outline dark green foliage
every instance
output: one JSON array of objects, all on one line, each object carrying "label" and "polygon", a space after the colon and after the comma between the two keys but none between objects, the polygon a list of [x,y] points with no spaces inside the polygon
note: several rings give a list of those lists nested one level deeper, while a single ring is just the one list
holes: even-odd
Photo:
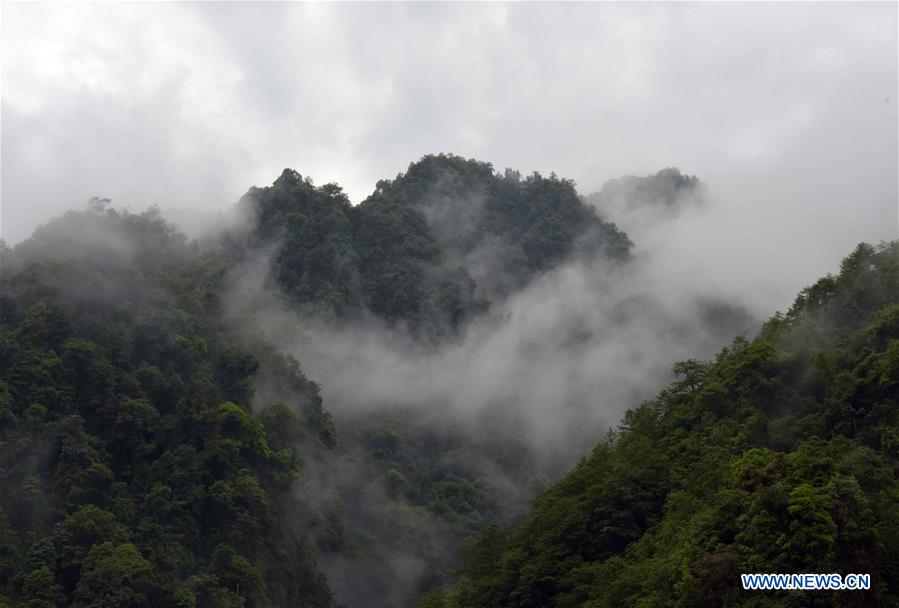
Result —
[{"label": "dark green foliage", "polygon": [[316,189],[310,179],[286,168],[270,188],[253,188],[243,197],[241,204],[250,210],[254,225],[249,251],[277,243],[277,247],[272,264],[276,280],[294,300],[316,310],[320,308],[340,314],[359,304],[361,296],[358,285],[358,259],[353,247],[351,217],[352,208],[347,198],[336,185],[328,184]]},{"label": "dark green foliage", "polygon": [[485,305],[474,298],[474,284],[464,271],[445,264],[439,247],[422,215],[411,206],[385,197],[374,196],[358,207],[351,207],[345,195],[333,184],[317,187],[294,171],[285,170],[271,187],[251,189],[242,199],[242,207],[249,209],[255,225],[235,249],[237,256],[249,256],[262,249],[273,248],[272,270],[277,283],[303,311],[336,319],[353,318],[367,309],[391,323],[405,323],[416,333],[433,336],[451,331]]},{"label": "dark green foliage", "polygon": [[[296,363],[258,345],[237,340],[221,322],[220,293],[227,259],[222,252],[190,245],[152,210],[139,216],[108,209],[105,201],[94,201],[86,213],[71,213],[36,230],[34,238],[4,252],[0,335],[0,603],[37,607],[207,607],[330,606],[330,596],[294,516],[301,506],[291,487],[302,466],[296,450],[312,435],[333,446],[335,433],[314,384],[305,379]],[[259,419],[249,411],[259,367],[291,389],[296,403],[271,406]]]},{"label": "dark green foliage", "polygon": [[[802,292],[788,313],[772,317],[756,340],[737,339],[712,362],[685,361],[674,366],[679,379],[653,400],[629,412],[620,426],[560,482],[538,496],[526,521],[506,531],[490,527],[470,547],[455,590],[430,594],[421,605],[488,606],[887,606],[899,604],[899,434],[899,356],[899,243],[873,246],[862,244],[844,261],[839,276],[829,276]],[[871,573],[871,592],[806,592],[799,594],[741,591],[739,574],[756,572]]]},{"label": "dark green foliage", "polygon": [[608,255],[615,258],[626,257],[631,243],[614,225],[603,222],[578,196],[571,181],[534,174],[523,180],[517,172],[495,174],[491,165],[453,155],[425,156],[394,180],[380,180],[373,194],[355,208],[338,187],[330,184],[318,188],[293,170],[287,170],[268,188],[252,188],[241,201],[256,224],[252,232],[235,241],[235,255],[246,256],[263,248],[273,248],[273,274],[278,283],[304,311],[347,319],[368,310],[392,324],[406,324],[415,334],[434,337],[451,333],[488,306],[486,296],[502,296],[573,255]]},{"label": "dark green foliage", "polygon": [[[495,173],[489,163],[443,154],[423,157],[394,180],[383,180],[377,184],[375,193],[361,205],[384,198],[415,209],[424,216],[446,257],[460,264],[480,280],[520,287],[539,274],[575,254],[605,254],[611,257],[626,257],[630,246],[627,237],[614,226],[601,220],[592,207],[585,205],[578,196],[572,181],[558,178],[553,174],[547,178],[536,172],[524,179],[517,171],[506,170],[502,175]],[[488,263],[489,275],[477,268]],[[503,290],[493,289],[499,296]]]},{"label": "dark green foliage", "polygon": [[[442,461],[447,452],[460,447],[460,438],[450,435],[442,436],[426,429],[412,427],[397,420],[388,419],[365,431],[363,441],[367,457],[374,471],[381,472],[388,493],[418,507],[422,507],[446,521],[462,536],[481,530],[495,515],[497,510],[483,481],[479,478],[481,473],[467,467],[451,465]],[[466,445],[473,454],[484,448],[476,444],[476,438],[470,436],[471,445]]]}]

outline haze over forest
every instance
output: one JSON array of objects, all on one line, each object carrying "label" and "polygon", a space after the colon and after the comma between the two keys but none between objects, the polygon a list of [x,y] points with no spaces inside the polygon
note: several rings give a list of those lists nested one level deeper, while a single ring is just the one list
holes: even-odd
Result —
[{"label": "haze over forest", "polygon": [[[402,4],[3,4],[0,227],[0,606],[294,607],[299,606],[888,606],[899,599],[899,477],[899,254],[897,250],[897,8],[895,4]],[[738,589],[740,572],[867,572],[875,582],[870,593],[753,596]]]}]

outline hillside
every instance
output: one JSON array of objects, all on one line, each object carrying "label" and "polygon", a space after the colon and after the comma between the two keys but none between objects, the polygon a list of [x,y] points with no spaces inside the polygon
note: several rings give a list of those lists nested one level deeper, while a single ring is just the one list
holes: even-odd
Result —
[{"label": "hillside", "polygon": [[[335,436],[315,385],[304,377],[295,363],[261,344],[239,342],[221,321],[221,290],[228,263],[218,251],[199,251],[152,211],[138,215],[108,209],[108,201],[94,200],[87,212],[72,212],[38,229],[31,239],[4,253],[0,330],[0,605],[37,607],[62,606],[329,606],[332,599],[304,531],[303,502],[291,489],[303,468],[300,450],[327,451]],[[284,400],[264,404],[254,416],[249,410],[256,379],[264,374],[277,380]]]},{"label": "hillside", "polygon": [[612,258],[626,258],[630,244],[625,234],[599,217],[593,208],[581,202],[571,181],[536,173],[526,178],[511,170],[499,175],[489,163],[444,154],[424,156],[393,180],[379,181],[373,194],[354,207],[336,184],[318,187],[295,171],[286,169],[270,187],[251,188],[240,203],[247,212],[252,230],[242,237],[245,251],[273,247],[273,273],[279,286],[302,308],[313,314],[329,314],[341,319],[357,317],[365,310],[394,325],[401,323],[416,334],[434,338],[454,332],[489,306],[490,300],[500,298],[526,285],[535,277],[575,255],[606,255]]},{"label": "hillside", "polygon": [[[652,400],[628,412],[618,429],[601,442],[575,469],[535,499],[530,515],[518,526],[489,528],[470,546],[453,591],[436,591],[422,599],[419,606],[785,606],[892,606],[899,603],[899,315],[899,243],[861,246],[844,259],[838,275],[825,277],[799,294],[789,312],[772,317],[755,340],[737,339],[710,362],[688,360],[674,366],[677,379]],[[738,574],[753,572],[871,574],[871,592],[743,592]]]}]

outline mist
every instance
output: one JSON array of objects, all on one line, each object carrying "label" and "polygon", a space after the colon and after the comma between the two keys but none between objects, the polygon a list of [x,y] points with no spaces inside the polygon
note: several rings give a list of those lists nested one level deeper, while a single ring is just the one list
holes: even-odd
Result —
[{"label": "mist", "polygon": [[[686,260],[697,235],[710,228],[720,204],[712,189],[700,184],[671,198],[676,214],[649,197],[627,196],[627,202],[592,196],[600,214],[636,228],[632,237],[642,243],[627,261],[580,253],[521,289],[493,297],[491,308],[454,335],[436,342],[421,339],[401,324],[389,324],[370,314],[340,324],[298,312],[270,277],[276,244],[231,271],[227,318],[243,333],[262,335],[281,351],[293,355],[321,387],[323,398],[343,436],[338,463],[312,465],[304,486],[308,495],[340,500],[348,529],[379,539],[378,548],[355,556],[325,551],[322,563],[340,600],[352,605],[368,605],[367,598],[384,598],[385,605],[408,603],[436,563],[452,563],[461,539],[430,513],[415,512],[391,495],[382,478],[366,462],[366,434],[386,424],[410,437],[427,437],[439,454],[437,468],[484,480],[498,521],[511,522],[522,516],[535,493],[564,473],[620,422],[623,412],[650,398],[672,378],[673,363],[690,358],[709,358],[738,335],[752,336],[769,313],[754,298],[727,291],[729,268],[710,265],[715,274],[697,272]],[[469,239],[472,227],[455,216],[478,217],[487,197],[475,191],[455,201],[425,193],[423,206],[429,225],[444,244]],[[467,256],[454,259],[477,270],[495,244],[488,237]],[[429,537],[395,536],[391,530],[409,523],[409,517],[427,522]],[[494,272],[491,284],[512,285]],[[497,445],[515,454],[512,458],[498,456]],[[720,256],[724,253],[706,250],[705,255]],[[356,577],[356,584],[341,584]]]},{"label": "mist", "polygon": [[[396,408],[413,410],[434,419],[475,421],[504,412],[506,429],[531,443],[536,452],[578,454],[620,419],[622,412],[654,394],[669,379],[672,363],[688,358],[708,358],[738,334],[751,333],[772,310],[766,310],[753,298],[727,289],[730,269],[723,265],[713,266],[714,274],[699,272],[689,261],[689,250],[698,233],[711,229],[717,201],[696,201],[690,192],[677,202],[685,212],[673,217],[646,201],[635,201],[642,218],[636,233],[642,241],[632,261],[617,262],[601,257],[577,256],[519,291],[494,301],[490,310],[449,341],[423,344],[400,326],[390,326],[371,316],[338,327],[291,311],[282,293],[274,292],[266,277],[268,260],[260,259],[236,276],[231,318],[250,319],[276,345],[295,356],[321,386],[329,408],[339,418]],[[463,238],[467,225],[455,221],[454,213],[426,214],[434,231],[450,241]],[[477,196],[461,201],[442,201],[448,210],[458,203],[468,216],[478,216]],[[705,255],[720,259],[724,251],[705,250]],[[480,246],[469,259],[480,257]]]},{"label": "mist", "polygon": [[[75,213],[39,226],[98,195],[138,212],[154,205],[188,237],[175,239],[185,249],[228,249],[221,243],[254,230],[253,220],[237,202],[250,185],[265,185],[288,166],[320,183],[339,183],[355,205],[424,154],[448,152],[506,167],[571,178],[584,201],[634,242],[629,259],[617,260],[580,249],[528,282],[502,268],[510,248],[501,238],[474,234],[487,202],[483,190],[446,200],[438,183],[417,204],[449,265],[463,267],[491,307],[438,341],[423,340],[411,328],[365,311],[340,322],[302,311],[273,277],[278,241],[228,261],[221,300],[227,330],[293,356],[316,384],[340,437],[333,454],[299,444],[304,467],[292,490],[305,506],[292,515],[310,538],[336,599],[351,606],[408,605],[424,590],[449,584],[464,541],[491,523],[514,524],[526,516],[533,497],[567,472],[632,409],[673,380],[672,367],[678,360],[712,358],[737,335],[752,337],[771,314],[787,309],[798,291],[832,270],[857,243],[897,238],[897,209],[899,8],[891,3],[308,4],[304,3],[20,4],[3,5],[0,116],[0,237],[9,244],[25,243],[15,259],[84,258],[92,264],[131,263],[135,243]],[[437,514],[426,496],[404,497],[401,478],[378,469],[377,450],[427,454],[427,479],[472,480],[480,519]],[[299,413],[309,395],[286,395],[267,385],[265,363],[255,380],[254,413],[284,399]],[[637,187],[668,166],[697,177],[683,192]]]}]

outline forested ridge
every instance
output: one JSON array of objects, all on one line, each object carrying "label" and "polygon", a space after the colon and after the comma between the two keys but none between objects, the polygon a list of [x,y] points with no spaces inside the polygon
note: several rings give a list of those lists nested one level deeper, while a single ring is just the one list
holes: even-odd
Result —
[{"label": "forested ridge", "polygon": [[[426,403],[419,413],[388,408],[339,423],[298,360],[276,348],[247,309],[234,313],[235,288],[249,267],[256,288],[292,312],[289,323],[339,328],[371,321],[430,349],[454,341],[501,303],[573,260],[597,260],[626,270],[633,243],[602,214],[602,197],[580,198],[571,180],[519,173],[451,155],[424,156],[354,207],[337,184],[317,185],[288,168],[268,187],[252,187],[236,205],[237,223],[207,239],[188,240],[155,209],[134,214],[100,198],[37,229],[31,238],[0,254],[0,606],[232,608],[337,606],[335,585],[357,587],[353,605],[489,606],[771,605],[771,597],[735,592],[741,571],[871,572],[874,592],[827,596],[832,605],[892,605],[899,574],[899,500],[896,389],[899,382],[897,245],[861,246],[845,260],[841,272],[803,291],[788,314],[774,316],[755,339],[738,338],[711,362],[691,360],[676,364],[677,381],[635,410],[570,473],[548,489],[526,440],[509,437],[502,416],[437,426]],[[700,187],[697,178],[669,170],[611,185],[602,196],[654,197],[668,206]],[[388,565],[412,554],[421,563],[397,595]],[[822,598],[783,595],[783,606],[807,605]],[[528,516],[516,505],[541,489]],[[469,538],[465,558],[456,563],[455,544]]]},{"label": "forested ridge", "polygon": [[251,188],[241,201],[257,228],[243,238],[251,251],[274,244],[273,273],[280,286],[301,308],[345,319],[366,311],[395,324],[399,322],[421,336],[438,337],[451,333],[489,306],[489,298],[505,295],[573,255],[585,252],[617,259],[627,258],[632,243],[615,225],[602,220],[593,207],[583,203],[570,180],[535,173],[523,179],[518,172],[495,173],[491,164],[443,154],[424,157],[394,179],[379,181],[373,194],[354,207],[339,187],[331,183],[318,187],[295,171],[286,169],[271,187]]},{"label": "forested ridge", "polygon": [[[325,606],[331,597],[293,512],[301,507],[290,485],[301,472],[300,443],[329,446],[334,437],[316,387],[288,360],[258,344],[242,344],[220,323],[220,283],[229,263],[218,251],[200,252],[153,211],[136,215],[107,208],[105,201],[95,200],[87,212],[72,212],[38,229],[31,239],[3,253],[0,407],[0,600],[11,606]],[[290,389],[287,402],[270,403],[255,417],[248,409],[260,360]]]}]

